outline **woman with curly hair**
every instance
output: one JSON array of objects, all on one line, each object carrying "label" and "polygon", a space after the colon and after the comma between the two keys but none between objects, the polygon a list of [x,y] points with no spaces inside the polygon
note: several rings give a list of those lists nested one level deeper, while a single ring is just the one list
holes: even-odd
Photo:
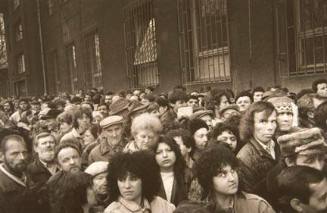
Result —
[{"label": "woman with curly hair", "polygon": [[185,182],[185,162],[182,156],[178,145],[173,138],[166,137],[164,136],[160,136],[158,144],[154,148],[156,161],[160,168],[161,183],[161,187],[158,195],[177,206],[183,200],[187,199],[186,187]]},{"label": "woman with curly hair", "polygon": [[237,172],[238,161],[233,153],[228,148],[223,145],[218,145],[206,150],[196,163],[195,165],[196,173],[198,180],[203,189],[203,195],[206,199],[206,208],[211,212],[217,212],[250,213],[271,213],[275,212],[270,205],[270,204],[260,197],[256,195],[243,192],[239,188],[239,178]]},{"label": "woman with curly hair", "polygon": [[210,145],[224,143],[222,144],[226,144],[236,155],[240,148],[241,144],[240,143],[238,129],[235,128],[235,127],[224,122],[222,123],[218,123],[214,128],[211,134],[211,138],[209,143]]},{"label": "woman with curly hair", "polygon": [[112,159],[108,167],[108,174],[107,179],[109,188],[110,200],[111,204],[105,209],[104,213],[143,213],[147,212],[162,213],[172,213],[176,207],[167,201],[157,196],[160,186],[159,168],[156,164],[153,154],[147,151],[136,151],[138,152],[126,153],[117,153]]}]

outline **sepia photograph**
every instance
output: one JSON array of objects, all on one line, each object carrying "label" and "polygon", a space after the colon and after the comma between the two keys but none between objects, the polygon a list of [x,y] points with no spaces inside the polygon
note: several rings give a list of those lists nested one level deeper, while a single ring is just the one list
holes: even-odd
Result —
[{"label": "sepia photograph", "polygon": [[327,213],[327,0],[0,0],[0,213]]}]

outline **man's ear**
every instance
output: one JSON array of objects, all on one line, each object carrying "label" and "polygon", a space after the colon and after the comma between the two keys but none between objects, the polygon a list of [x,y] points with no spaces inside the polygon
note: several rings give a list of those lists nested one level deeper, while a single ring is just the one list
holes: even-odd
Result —
[{"label": "man's ear", "polygon": [[302,204],[300,200],[296,198],[292,198],[294,199],[291,199],[290,204],[291,207],[298,212],[303,212]]}]

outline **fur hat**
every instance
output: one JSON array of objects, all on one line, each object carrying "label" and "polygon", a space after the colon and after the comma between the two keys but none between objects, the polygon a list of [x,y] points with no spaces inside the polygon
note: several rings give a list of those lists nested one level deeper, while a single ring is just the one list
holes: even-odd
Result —
[{"label": "fur hat", "polygon": [[109,163],[105,161],[97,161],[95,162],[94,162],[87,167],[84,172],[92,176],[93,177],[97,176],[99,174],[103,173],[107,171],[108,165]]},{"label": "fur hat", "polygon": [[277,142],[279,143],[282,157],[286,157],[291,156],[297,154],[309,155],[319,153],[326,152],[326,149],[327,145],[325,142],[324,137],[323,137],[320,129],[315,127],[316,128],[304,129],[300,129],[295,131],[295,132],[278,137]]},{"label": "fur hat", "polygon": [[189,121],[189,130],[191,134],[191,135],[195,135],[193,134],[198,130],[202,128],[206,128],[208,130],[209,128],[205,122],[205,121],[202,120],[198,118],[195,118]]},{"label": "fur hat", "polygon": [[292,106],[293,100],[285,96],[282,96],[278,97],[272,97],[267,99],[267,102],[269,102],[273,104],[277,112],[278,113],[287,112],[291,112],[292,114]]}]

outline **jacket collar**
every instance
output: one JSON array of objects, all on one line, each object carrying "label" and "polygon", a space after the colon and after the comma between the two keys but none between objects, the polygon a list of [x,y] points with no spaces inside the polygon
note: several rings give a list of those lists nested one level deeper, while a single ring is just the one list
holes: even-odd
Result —
[{"label": "jacket collar", "polygon": [[[251,143],[249,144],[252,144],[255,149],[256,149],[260,156],[264,156],[270,158],[270,159],[275,161],[271,155],[260,145],[258,141],[253,138],[251,138],[249,142]],[[276,156],[276,159],[278,159],[278,155],[279,156],[277,151],[278,149],[276,145],[276,144],[275,142],[275,146],[274,148]]]}]

